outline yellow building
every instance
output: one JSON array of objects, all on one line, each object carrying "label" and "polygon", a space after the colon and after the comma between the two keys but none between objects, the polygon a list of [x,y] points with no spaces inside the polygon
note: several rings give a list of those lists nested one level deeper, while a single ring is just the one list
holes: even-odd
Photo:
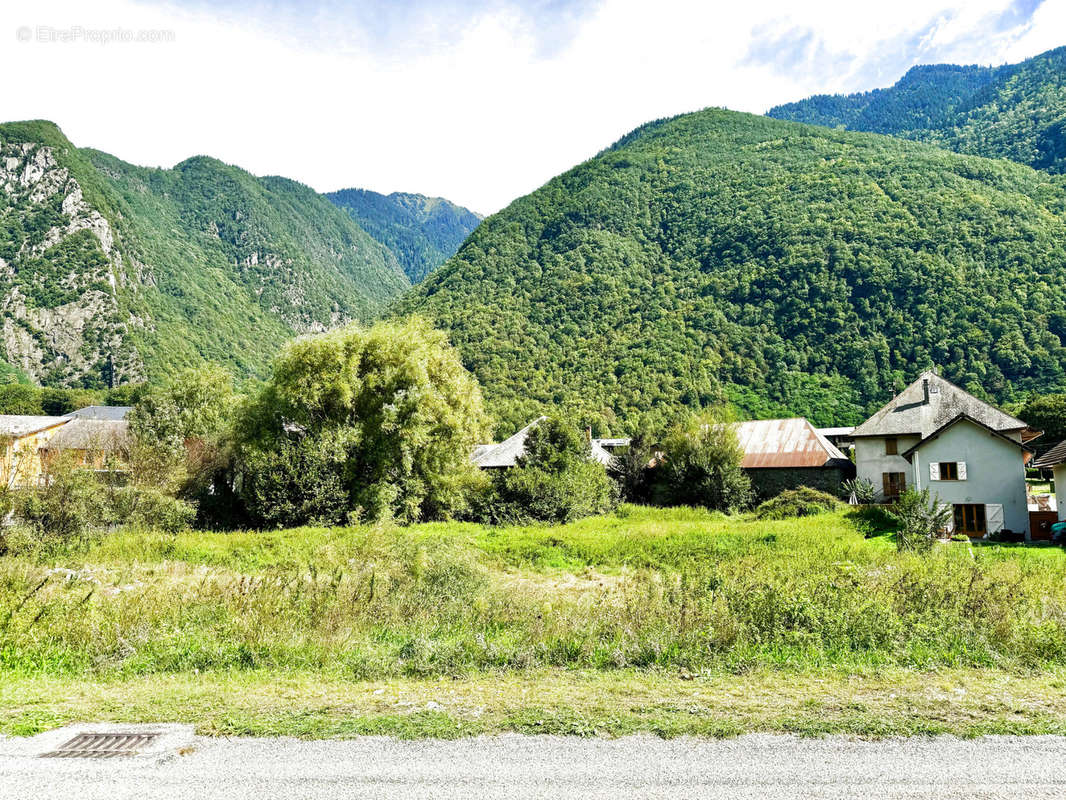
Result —
[{"label": "yellow building", "polygon": [[4,451],[0,463],[0,481],[9,488],[20,488],[38,485],[42,474],[42,450],[62,427],[70,421],[70,417],[44,416],[0,415],[0,445]]}]

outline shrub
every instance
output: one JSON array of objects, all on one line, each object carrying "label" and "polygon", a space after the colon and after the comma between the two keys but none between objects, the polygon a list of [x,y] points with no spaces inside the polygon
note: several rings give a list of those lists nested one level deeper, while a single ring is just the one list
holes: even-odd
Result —
[{"label": "shrub", "polygon": [[831,495],[808,487],[800,487],[796,489],[783,491],[775,497],[764,502],[758,506],[755,512],[757,518],[775,520],[796,517],[804,517],[835,510],[841,506],[840,502]]},{"label": "shrub", "polygon": [[334,525],[345,521],[349,506],[349,497],[342,478],[343,460],[316,439],[305,438],[297,440],[281,439],[272,450],[255,449],[246,452],[242,460],[239,481],[240,494],[250,514],[262,524],[273,527],[288,527],[304,524]]},{"label": "shrub", "polygon": [[952,513],[951,507],[940,504],[938,498],[930,495],[929,489],[916,490],[912,488],[903,493],[894,507],[885,510],[899,527],[896,534],[897,547],[901,551],[925,552],[929,550],[942,531],[946,529]]},{"label": "shrub", "polygon": [[129,527],[158,529],[170,533],[176,533],[189,529],[196,517],[197,510],[194,505],[156,489],[133,486],[127,486],[114,489],[108,494],[110,516],[114,523]]},{"label": "shrub", "polygon": [[631,439],[630,445],[617,454],[609,472],[618,484],[621,497],[625,502],[643,504],[650,503],[655,469],[651,466],[656,454],[656,448],[645,436],[638,434]]},{"label": "shrub", "polygon": [[876,490],[872,481],[867,478],[855,478],[843,481],[840,486],[841,495],[845,500],[849,500],[853,495],[859,504],[870,504],[874,502],[876,495]]},{"label": "shrub", "polygon": [[474,510],[474,517],[485,522],[515,524],[536,521],[562,523],[609,511],[617,504],[617,488],[602,465],[589,459],[590,452],[588,444],[577,430],[559,420],[547,419],[540,422],[528,435],[523,456],[519,458],[517,466],[494,475],[491,485],[479,499]]},{"label": "shrub", "polygon": [[743,454],[733,428],[711,416],[695,417],[676,427],[667,435],[663,443],[665,454],[664,462],[657,467],[653,497],[657,503],[668,505],[695,505],[723,511],[734,510],[745,506],[750,502],[752,494],[750,480],[741,468]]},{"label": "shrub", "polygon": [[50,464],[41,486],[21,491],[16,496],[14,510],[15,516],[27,524],[43,542],[64,546],[85,543],[92,529],[103,527],[110,519],[104,489],[92,473],[78,468],[70,457],[58,459]]}]

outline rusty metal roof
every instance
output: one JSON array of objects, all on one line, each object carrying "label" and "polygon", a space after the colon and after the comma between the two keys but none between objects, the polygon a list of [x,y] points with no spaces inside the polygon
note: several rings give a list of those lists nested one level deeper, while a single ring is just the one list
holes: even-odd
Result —
[{"label": "rusty metal roof", "polygon": [[742,468],[770,468],[823,467],[836,460],[847,460],[846,456],[813,427],[805,418],[756,420],[734,423],[740,446],[744,452]]}]

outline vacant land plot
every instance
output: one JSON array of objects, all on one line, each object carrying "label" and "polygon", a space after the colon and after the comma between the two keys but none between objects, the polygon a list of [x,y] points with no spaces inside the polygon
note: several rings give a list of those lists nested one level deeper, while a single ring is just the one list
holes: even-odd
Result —
[{"label": "vacant land plot", "polygon": [[850,512],[771,522],[691,511],[624,507],[615,515],[557,527],[493,528],[462,524],[291,530],[261,533],[114,533],[85,550],[44,558],[0,558],[0,731],[26,733],[72,719],[189,720],[212,732],[342,735],[373,731],[412,735],[452,735],[500,730],[733,734],[749,730],[843,731],[873,735],[914,732],[1066,732],[1066,557],[1059,549],[945,544],[926,556],[899,554],[877,519]]}]

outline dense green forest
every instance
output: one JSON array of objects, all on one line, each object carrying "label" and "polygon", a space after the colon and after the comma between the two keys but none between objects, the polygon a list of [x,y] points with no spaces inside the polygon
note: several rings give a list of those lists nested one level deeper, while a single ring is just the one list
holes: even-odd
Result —
[{"label": "dense green forest", "polygon": [[893,87],[848,95],[820,95],[771,109],[767,115],[780,119],[893,135],[929,142],[963,153],[1009,159],[1054,173],[1066,173],[1066,47],[1060,47],[1017,64],[997,67],[941,65],[915,66]]},{"label": "dense green forest", "polygon": [[945,376],[978,394],[1001,400],[1063,386],[1066,327],[1066,181],[1016,164],[961,155],[900,139],[809,126],[721,110],[709,110],[642,126],[607,150],[484,221],[452,259],[398,303],[398,313],[421,312],[446,329],[480,382],[503,431],[512,430],[547,406],[562,406],[605,429],[622,430],[645,414],[666,415],[730,399],[744,414],[804,414],[819,424],[853,424],[924,368],[939,365]]},{"label": "dense green forest", "polygon": [[330,201],[350,214],[359,225],[394,254],[412,283],[418,283],[455,253],[464,240],[481,221],[480,216],[443,198],[431,198],[420,194],[402,193],[382,194],[362,189],[345,189],[325,195]]},{"label": "dense green forest", "polygon": [[368,321],[410,284],[394,255],[328,200],[302,184],[279,177],[260,178],[209,157],[193,157],[168,170],[137,167],[101,152],[75,148],[51,122],[32,122],[0,125],[0,146],[6,159],[0,186],[0,257],[13,268],[0,287],[5,296],[3,355],[14,378],[25,374],[47,384],[91,387],[145,378],[160,379],[180,367],[216,360],[243,374],[260,375],[283,343],[296,333],[329,328],[353,319]]}]

